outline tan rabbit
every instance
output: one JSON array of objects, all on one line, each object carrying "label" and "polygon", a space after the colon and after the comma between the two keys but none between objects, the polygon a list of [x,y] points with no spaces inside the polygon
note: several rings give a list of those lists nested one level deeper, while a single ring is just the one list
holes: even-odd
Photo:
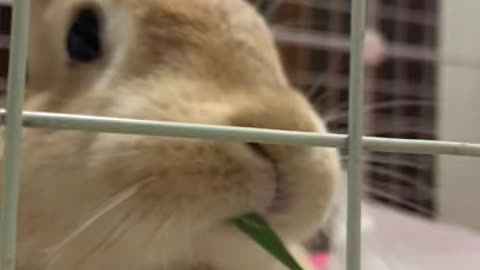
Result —
[{"label": "tan rabbit", "polygon": [[[230,218],[255,211],[264,216],[297,255],[300,244],[317,231],[322,224],[341,170],[337,151],[333,149],[211,141],[34,129],[24,131],[24,157],[21,187],[17,265],[19,270],[102,270],[106,269],[199,270],[284,269],[277,261],[229,223]],[[26,110],[43,111],[180,122],[326,133],[325,126],[304,97],[287,82],[271,35],[261,17],[243,0],[33,0]]]}]

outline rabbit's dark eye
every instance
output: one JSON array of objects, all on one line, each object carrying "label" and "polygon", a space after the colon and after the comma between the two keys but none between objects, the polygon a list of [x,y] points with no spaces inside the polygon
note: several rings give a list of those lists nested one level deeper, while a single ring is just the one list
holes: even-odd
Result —
[{"label": "rabbit's dark eye", "polygon": [[102,57],[102,45],[101,38],[100,19],[96,10],[89,8],[84,8],[78,11],[68,32],[67,37],[67,49],[70,59],[80,62],[90,62]]}]

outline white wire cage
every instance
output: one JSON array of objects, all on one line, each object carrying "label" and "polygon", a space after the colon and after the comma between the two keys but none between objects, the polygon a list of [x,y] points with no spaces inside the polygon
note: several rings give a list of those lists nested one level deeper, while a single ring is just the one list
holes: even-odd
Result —
[{"label": "white wire cage", "polygon": [[480,144],[427,140],[414,140],[398,138],[363,137],[363,90],[365,73],[363,63],[363,40],[366,22],[366,14],[367,0],[356,0],[351,3],[351,29],[349,89],[349,134],[337,134],[321,135],[313,133],[200,125],[147,121],[139,119],[121,119],[82,115],[71,115],[37,112],[28,112],[23,110],[23,101],[25,82],[30,0],[17,0],[12,2],[12,29],[10,41],[10,56],[7,86],[7,109],[0,112],[5,127],[4,176],[0,230],[0,270],[15,270],[17,211],[21,166],[22,128],[50,128],[68,130],[175,137],[248,142],[297,145],[316,147],[332,147],[345,149],[348,154],[347,270],[361,270],[361,240],[360,227],[363,167],[362,157],[365,150],[379,152],[465,156],[480,157]]}]

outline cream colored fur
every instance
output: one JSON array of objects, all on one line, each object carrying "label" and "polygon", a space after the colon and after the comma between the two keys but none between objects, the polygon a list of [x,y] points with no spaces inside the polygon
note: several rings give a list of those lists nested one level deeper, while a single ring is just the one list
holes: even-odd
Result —
[{"label": "cream colored fur", "polygon": [[[304,257],[299,249],[301,242],[312,236],[321,226],[331,202],[335,184],[340,175],[339,157],[336,149],[267,145],[260,146],[267,157],[252,150],[247,144],[194,140],[33,129],[26,129],[24,135],[24,161],[22,174],[17,264],[19,270],[101,270],[105,269],[200,270],[254,270],[283,269],[274,259],[226,221],[230,218],[254,211],[263,214],[299,258]],[[290,86],[285,76],[269,30],[259,15],[247,3],[238,0],[33,0],[32,7],[29,70],[26,109],[31,110],[168,121],[303,131],[325,133],[325,125],[302,95]],[[65,45],[66,33],[75,11],[84,4],[94,5],[103,16],[103,42],[107,52],[100,61],[85,64],[73,63],[66,56]],[[281,209],[277,211],[269,210],[272,205],[279,204]]]}]

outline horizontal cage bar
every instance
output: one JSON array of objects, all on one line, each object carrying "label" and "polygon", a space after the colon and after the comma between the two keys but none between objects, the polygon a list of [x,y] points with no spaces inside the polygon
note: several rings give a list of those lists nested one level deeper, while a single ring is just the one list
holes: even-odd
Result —
[{"label": "horizontal cage bar", "polygon": [[[207,139],[213,140],[255,142],[259,143],[340,148],[346,148],[348,135],[338,134],[321,134],[309,132],[286,131],[265,129],[234,127],[155,121],[150,121],[131,119],[78,115],[24,111],[23,116],[23,126],[30,128],[44,128],[79,131],[128,134],[173,137]],[[364,136],[363,141],[363,146],[365,150],[380,152],[438,155],[468,156],[480,157],[480,144],[442,141],[386,138]],[[5,110],[0,110],[0,118],[5,119]]]}]

